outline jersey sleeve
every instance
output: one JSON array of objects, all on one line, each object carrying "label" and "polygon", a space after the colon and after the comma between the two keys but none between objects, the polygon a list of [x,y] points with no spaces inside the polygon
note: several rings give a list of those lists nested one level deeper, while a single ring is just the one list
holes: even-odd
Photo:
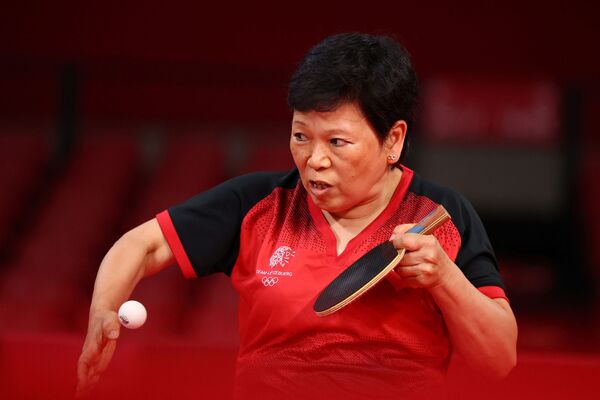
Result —
[{"label": "jersey sleeve", "polygon": [[474,286],[489,297],[493,298],[500,297],[506,298],[505,290],[505,286],[500,276],[496,257],[486,231],[481,220],[471,204],[463,197],[458,195],[458,207],[451,211],[453,221],[459,230],[461,237],[461,247],[458,253],[455,261],[464,274]]},{"label": "jersey sleeve", "polygon": [[229,273],[235,261],[237,247],[239,247],[239,227],[242,219],[241,210],[242,206],[236,188],[229,181],[168,209],[157,215],[157,220],[183,274],[189,278],[219,272]]},{"label": "jersey sleeve", "polygon": [[185,277],[190,278],[220,272],[230,275],[239,253],[241,224],[248,210],[276,186],[278,175],[264,173],[254,173],[235,178],[225,182],[182,203],[160,213],[156,217],[163,233]]},{"label": "jersey sleeve", "polygon": [[459,193],[453,190],[426,180],[415,174],[409,190],[414,193],[428,198],[437,204],[442,204],[447,210],[452,218],[451,222],[456,228],[460,237],[460,247],[454,261],[469,281],[481,292],[491,298],[504,298],[508,300],[505,293],[505,287],[500,275],[494,251],[482,222],[477,213],[469,201]]}]

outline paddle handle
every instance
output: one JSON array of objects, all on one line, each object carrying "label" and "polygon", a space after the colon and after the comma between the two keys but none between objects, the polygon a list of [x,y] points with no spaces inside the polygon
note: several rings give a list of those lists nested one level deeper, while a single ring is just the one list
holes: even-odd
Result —
[{"label": "paddle handle", "polygon": [[414,226],[414,227],[407,231],[407,233],[415,233],[425,235],[429,234],[436,230],[439,226],[446,222],[451,217],[446,210],[442,205],[439,205],[431,212]]}]

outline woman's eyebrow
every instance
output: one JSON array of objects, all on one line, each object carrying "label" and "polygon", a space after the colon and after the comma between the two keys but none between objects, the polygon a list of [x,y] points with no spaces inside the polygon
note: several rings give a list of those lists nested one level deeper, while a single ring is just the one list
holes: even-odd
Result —
[{"label": "woman's eyebrow", "polygon": [[346,130],[348,129],[338,128],[334,128],[324,131],[327,133],[337,133],[348,134],[352,131]]}]

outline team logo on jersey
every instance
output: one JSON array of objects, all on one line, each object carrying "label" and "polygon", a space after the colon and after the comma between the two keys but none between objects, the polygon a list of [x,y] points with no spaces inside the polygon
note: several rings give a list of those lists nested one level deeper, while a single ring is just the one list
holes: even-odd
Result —
[{"label": "team logo on jersey", "polygon": [[273,268],[278,265],[284,268],[289,262],[291,257],[295,257],[295,253],[290,247],[286,246],[282,246],[277,248],[269,260],[269,264],[271,268]]},{"label": "team logo on jersey", "polygon": [[265,270],[260,268],[260,267],[256,269],[256,274],[261,280],[262,284],[266,287],[272,287],[278,284],[282,279],[284,280],[292,277],[294,273],[291,271],[284,271],[275,267],[282,268],[289,264],[292,258],[296,256],[296,253],[289,246],[280,246],[273,253],[269,260],[270,269]]}]

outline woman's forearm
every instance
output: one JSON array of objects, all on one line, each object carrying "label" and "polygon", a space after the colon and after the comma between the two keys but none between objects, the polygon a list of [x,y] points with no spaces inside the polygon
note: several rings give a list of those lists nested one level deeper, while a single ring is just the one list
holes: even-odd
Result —
[{"label": "woman's forearm", "polygon": [[173,256],[161,232],[155,219],[143,224],[122,236],[110,249],[101,263],[95,282],[91,306],[91,310],[100,309],[108,309],[116,311],[120,304],[127,300],[138,283],[143,277],[154,273],[162,269],[173,261]]},{"label": "woman's forearm", "polygon": [[516,353],[517,327],[514,315],[507,301],[503,299],[491,299],[476,289],[457,267],[442,284],[430,288],[430,292],[443,313],[449,332],[452,343],[457,352],[473,367],[487,376],[501,378],[508,374],[516,363]]},{"label": "woman's forearm", "polygon": [[96,278],[92,300],[91,309],[106,309],[115,310],[128,298],[139,281],[143,277],[144,271],[144,261],[146,254],[146,250],[140,246],[136,246],[125,235],[113,245],[104,258],[101,264]]}]

